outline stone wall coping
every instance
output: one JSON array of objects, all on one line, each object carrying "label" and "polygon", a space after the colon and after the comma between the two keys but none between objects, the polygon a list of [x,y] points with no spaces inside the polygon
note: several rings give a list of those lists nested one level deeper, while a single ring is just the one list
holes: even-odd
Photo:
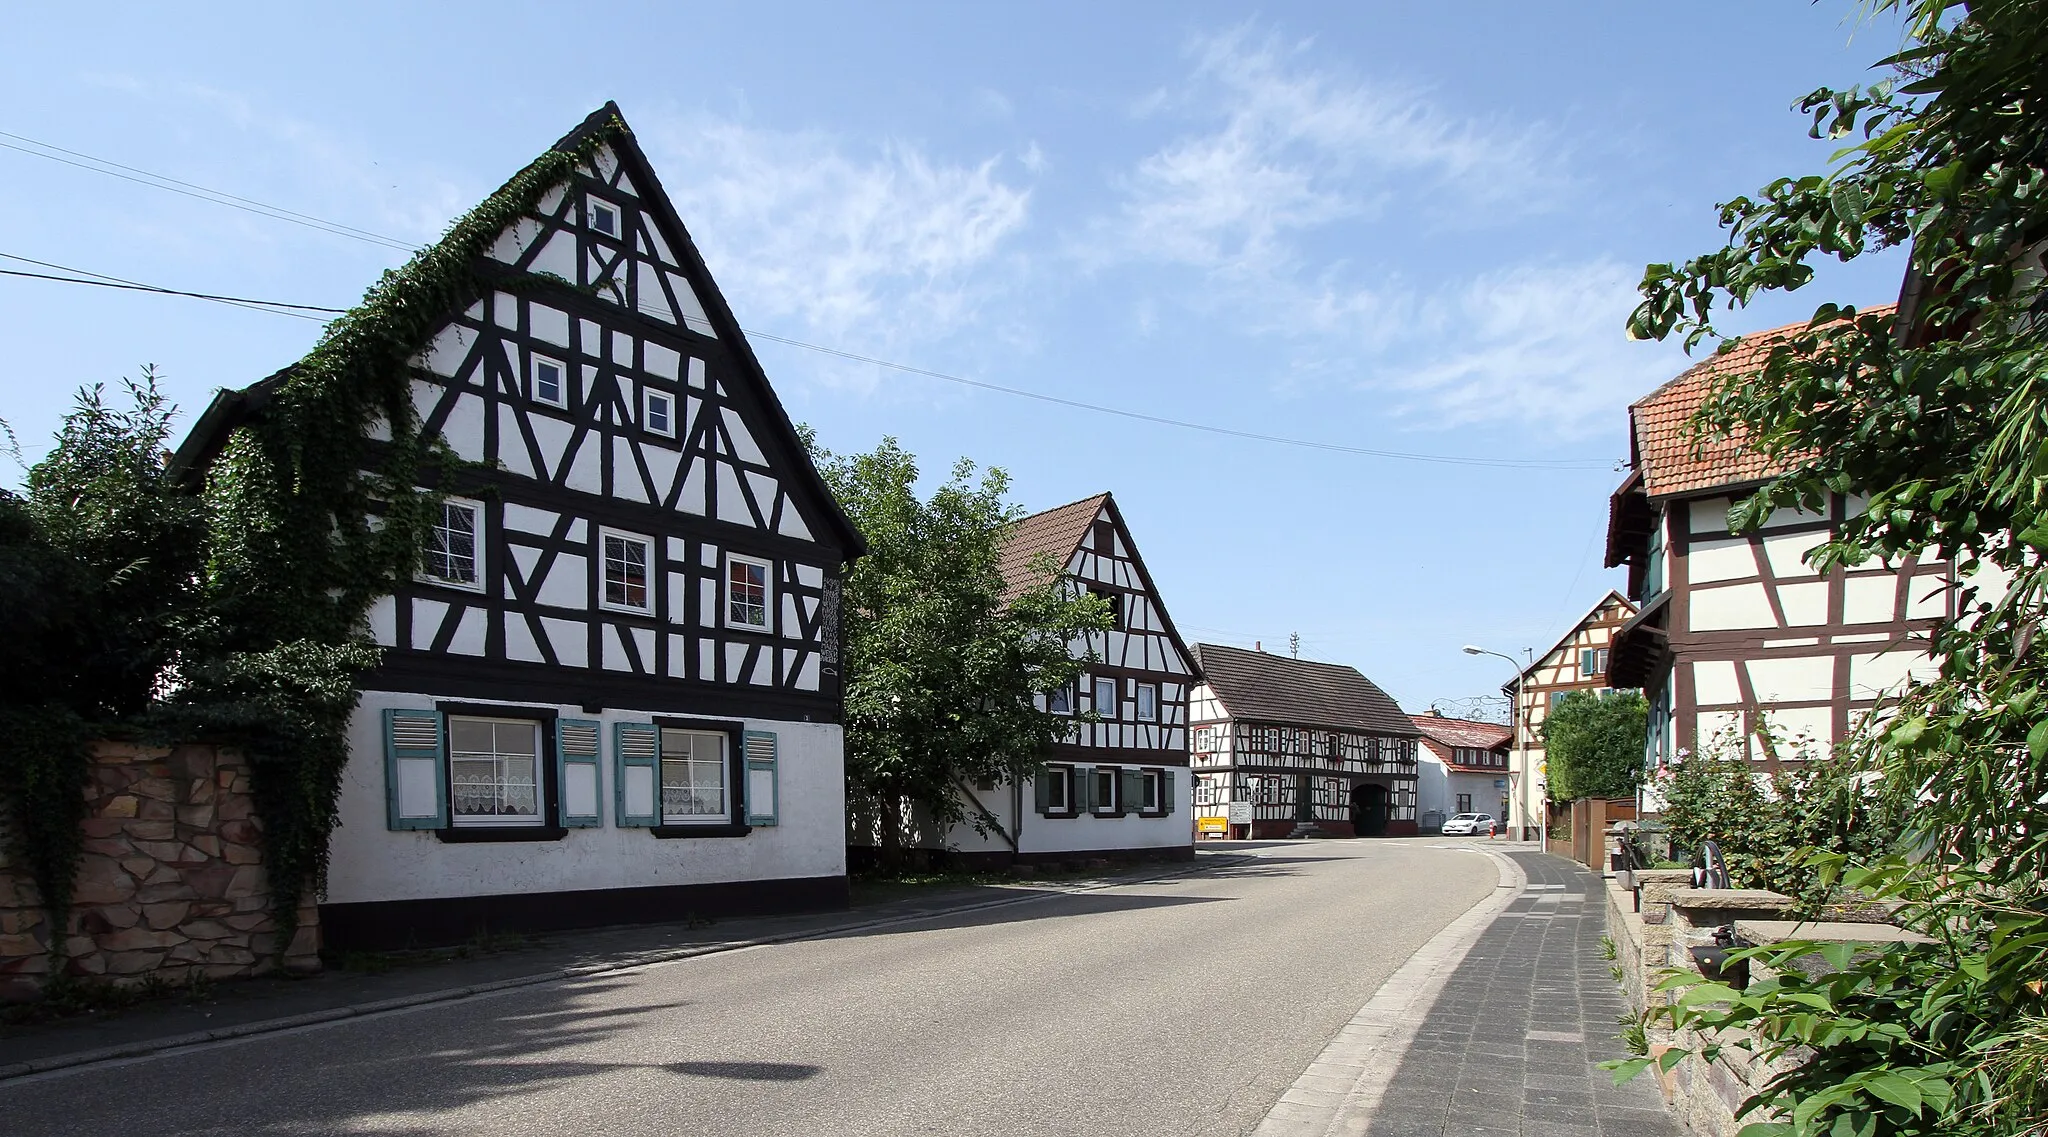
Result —
[{"label": "stone wall coping", "polygon": [[1759,910],[1782,911],[1794,906],[1794,898],[1773,891],[1760,889],[1711,889],[1685,888],[1672,895],[1671,902],[1675,908],[1715,910]]},{"label": "stone wall coping", "polygon": [[1930,937],[1891,925],[1861,922],[1766,920],[1738,920],[1734,926],[1736,937],[1746,944],[1761,945],[1796,940],[1884,944],[1893,943],[1933,943]]},{"label": "stone wall coping", "polygon": [[1689,883],[1693,877],[1690,869],[1664,869],[1646,868],[1633,870],[1635,879],[1639,883]]}]

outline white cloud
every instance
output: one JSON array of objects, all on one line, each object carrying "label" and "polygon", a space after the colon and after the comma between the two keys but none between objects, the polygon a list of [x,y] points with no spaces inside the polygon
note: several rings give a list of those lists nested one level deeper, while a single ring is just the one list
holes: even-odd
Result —
[{"label": "white cloud", "polygon": [[1308,42],[1289,45],[1249,24],[1192,42],[1193,71],[1182,88],[1148,94],[1136,110],[1144,118],[1181,111],[1222,123],[1178,140],[1144,158],[1126,181],[1122,252],[1239,273],[1266,270],[1291,261],[1290,239],[1333,222],[1378,216],[1397,192],[1411,194],[1407,206],[1455,201],[1462,209],[1482,208],[1490,218],[1545,207],[1566,184],[1558,148],[1542,128],[1527,124],[1512,127],[1449,115],[1414,88],[1351,78],[1307,66]]},{"label": "white cloud", "polygon": [[1092,264],[1146,264],[1196,270],[1171,276],[1179,302],[1286,345],[1287,382],[1353,386],[1383,395],[1397,414],[1435,426],[1516,421],[1557,437],[1611,430],[1614,410],[1664,374],[1669,354],[1627,342],[1622,331],[1638,273],[1611,259],[1592,257],[1564,263],[1509,263],[1474,274],[1445,252],[1415,262],[1420,273],[1447,266],[1442,279],[1409,279],[1385,269],[1361,270],[1340,250],[1376,249],[1425,228],[1446,230],[1443,248],[1457,248],[1455,228],[1485,230],[1558,207],[1572,186],[1561,142],[1542,124],[1491,122],[1452,115],[1416,89],[1350,77],[1314,66],[1308,42],[1288,44],[1247,24],[1192,43],[1190,76],[1181,86],[1147,95],[1136,112],[1145,118],[1190,117],[1205,124],[1144,156],[1122,180],[1118,216],[1095,227],[1079,259]]},{"label": "white cloud", "polygon": [[1002,155],[969,164],[947,164],[901,142],[854,148],[827,134],[765,130],[722,119],[694,116],[640,130],[674,202],[743,323],[877,353],[939,340],[977,323],[984,307],[1012,275],[992,269],[1019,256],[1011,247],[1028,220],[1031,189],[1006,180]]}]

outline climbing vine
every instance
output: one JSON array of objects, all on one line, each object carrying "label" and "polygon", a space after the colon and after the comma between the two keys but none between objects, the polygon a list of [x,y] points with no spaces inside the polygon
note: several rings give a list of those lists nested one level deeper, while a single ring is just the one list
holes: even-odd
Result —
[{"label": "climbing vine", "polygon": [[204,494],[210,536],[201,578],[207,618],[176,701],[178,715],[214,734],[239,738],[249,753],[275,911],[288,943],[301,896],[324,880],[358,678],[380,658],[365,634],[368,607],[412,575],[439,507],[441,487],[464,465],[439,437],[425,431],[413,404],[412,381],[421,374],[410,362],[448,318],[489,292],[477,265],[498,237],[624,126],[614,117],[566,148],[543,154],[401,268],[385,274],[358,306],[331,324],[310,354],[275,379],[257,413],[235,430],[209,472]]}]

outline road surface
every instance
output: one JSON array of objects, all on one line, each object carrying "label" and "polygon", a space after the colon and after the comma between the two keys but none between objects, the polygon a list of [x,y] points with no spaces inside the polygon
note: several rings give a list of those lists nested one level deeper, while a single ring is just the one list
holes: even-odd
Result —
[{"label": "road surface", "polygon": [[1415,841],[1327,842],[1267,846],[1243,866],[797,943],[768,946],[0,1084],[0,1128],[11,1136],[400,1134],[404,1135],[757,1134],[1138,1135],[1246,1133],[1389,974],[1441,927],[1497,887],[1490,858]]}]

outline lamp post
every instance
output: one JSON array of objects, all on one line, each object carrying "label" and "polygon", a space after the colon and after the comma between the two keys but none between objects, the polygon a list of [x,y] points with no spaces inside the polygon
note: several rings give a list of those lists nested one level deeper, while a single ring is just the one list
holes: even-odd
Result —
[{"label": "lamp post", "polygon": [[[1511,727],[1515,741],[1515,764],[1518,770],[1524,766],[1526,760],[1525,733],[1521,719],[1521,692],[1520,682],[1524,667],[1511,656],[1472,645],[1464,645],[1461,650],[1468,655],[1484,655],[1502,659],[1510,664],[1515,674],[1515,695],[1511,708]],[[1543,809],[1538,821],[1539,847],[1543,852],[1548,852],[1547,809]],[[1536,796],[1540,805],[1542,799],[1543,781],[1531,777],[1531,788],[1537,791]],[[1519,779],[1511,777],[1511,785],[1520,793]],[[1521,803],[1526,815],[1528,811],[1527,803]]]}]

